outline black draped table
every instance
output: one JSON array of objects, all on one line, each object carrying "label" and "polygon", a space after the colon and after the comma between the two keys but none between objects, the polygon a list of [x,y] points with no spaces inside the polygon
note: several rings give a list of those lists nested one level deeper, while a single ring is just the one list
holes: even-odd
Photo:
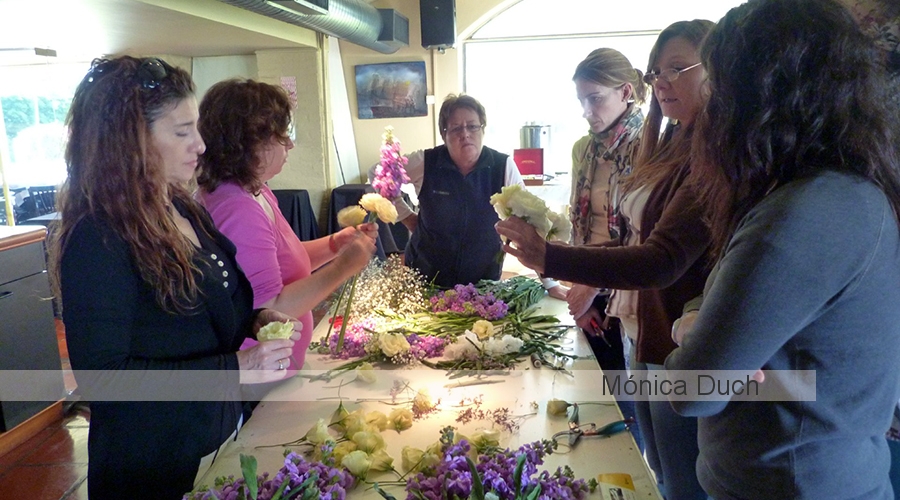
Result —
[{"label": "black draped table", "polygon": [[303,189],[283,189],[281,190],[273,190],[280,209],[285,218],[295,233],[301,241],[307,241],[316,239],[320,237],[320,233],[317,220],[311,204],[309,195],[307,190]]}]

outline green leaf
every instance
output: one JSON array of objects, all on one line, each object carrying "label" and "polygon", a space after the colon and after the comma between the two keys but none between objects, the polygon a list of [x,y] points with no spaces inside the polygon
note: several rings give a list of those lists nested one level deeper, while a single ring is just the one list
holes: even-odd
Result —
[{"label": "green leaf", "polygon": [[533,490],[527,495],[526,500],[536,500],[540,494],[542,489],[540,484],[537,484]]},{"label": "green leaf", "polygon": [[240,459],[242,474],[245,481],[248,487],[250,496],[250,500],[256,500],[258,493],[257,463],[257,459],[251,455],[240,454]]},{"label": "green leaf", "polygon": [[286,476],[282,483],[273,495],[271,500],[281,500],[284,491],[290,482],[290,478]]},{"label": "green leaf", "polygon": [[514,494],[517,499],[521,490],[522,482],[522,474],[527,456],[523,453],[517,457],[517,464],[515,469],[513,478],[514,480]]},{"label": "green leaf", "polygon": [[396,498],[392,495],[386,492],[382,489],[381,489],[379,485],[376,481],[373,486],[374,490],[381,495],[383,499],[390,500],[396,500]]},{"label": "green leaf", "polygon": [[485,493],[482,479],[477,471],[475,463],[466,455],[466,461],[469,467],[472,478],[472,491],[470,496],[470,500],[485,500]]}]

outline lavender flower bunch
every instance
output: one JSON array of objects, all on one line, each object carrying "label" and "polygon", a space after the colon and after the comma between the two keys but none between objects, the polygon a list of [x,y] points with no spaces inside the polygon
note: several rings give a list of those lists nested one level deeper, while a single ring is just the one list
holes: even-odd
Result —
[{"label": "lavender flower bunch", "polygon": [[432,311],[437,312],[448,311],[467,316],[479,316],[490,321],[501,319],[506,316],[508,309],[507,305],[502,300],[496,299],[492,293],[480,293],[472,283],[465,285],[458,284],[453,289],[444,291],[437,294],[430,299]]},{"label": "lavender flower bunch", "polygon": [[408,159],[400,154],[400,142],[393,134],[393,127],[387,126],[382,140],[380,165],[376,166],[372,187],[386,199],[393,200],[400,196],[402,184],[411,182],[405,170]]},{"label": "lavender flower bunch", "polygon": [[465,499],[480,500],[488,499],[517,500],[528,498],[582,500],[592,488],[583,480],[574,478],[574,474],[570,468],[564,467],[551,474],[547,471],[537,472],[537,466],[543,464],[543,457],[553,452],[554,442],[540,441],[524,445],[515,450],[506,449],[479,456],[477,465],[467,456],[471,445],[464,439],[453,445],[453,428],[444,428],[441,440],[443,453],[439,464],[409,478],[406,486],[407,500],[461,500]]},{"label": "lavender flower bunch", "polygon": [[[348,471],[335,467],[335,461],[333,457],[333,442],[328,442],[320,446],[323,458],[321,462],[309,462],[300,455],[293,452],[286,455],[283,467],[270,480],[268,471],[256,477],[256,461],[254,457],[240,456],[244,478],[236,479],[232,476],[217,478],[213,488],[196,490],[183,496],[183,500],[237,500],[254,498],[258,500],[279,500],[289,498],[342,500],[346,498],[346,492],[355,486],[355,479]],[[255,478],[254,483],[248,483],[247,477]]]}]

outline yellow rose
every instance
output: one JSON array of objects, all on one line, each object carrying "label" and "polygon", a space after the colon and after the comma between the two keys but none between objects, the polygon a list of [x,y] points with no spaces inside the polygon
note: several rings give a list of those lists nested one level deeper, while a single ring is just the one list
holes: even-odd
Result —
[{"label": "yellow rose", "polygon": [[338,224],[342,227],[354,227],[364,222],[367,216],[367,212],[363,208],[358,205],[352,205],[354,206],[349,206],[342,209],[338,212],[337,217]]},{"label": "yellow rose", "polygon": [[331,438],[324,421],[325,420],[320,418],[317,422],[306,434],[303,438],[311,443],[319,445],[323,443]]},{"label": "yellow rose", "polygon": [[387,223],[395,223],[398,215],[397,211],[392,202],[386,199],[377,193],[368,193],[363,195],[358,204],[367,211],[376,213],[380,220]]},{"label": "yellow rose", "polygon": [[424,451],[420,449],[407,446],[403,446],[401,453],[401,465],[404,472],[409,472],[415,470],[419,470],[424,453]]},{"label": "yellow rose", "polygon": [[380,343],[381,349],[385,356],[390,358],[398,354],[407,352],[410,348],[410,345],[407,339],[401,334],[385,333],[380,336]]},{"label": "yellow rose", "polygon": [[371,384],[376,381],[376,377],[374,367],[371,363],[365,362],[356,369],[356,380],[367,384]]},{"label": "yellow rose", "polygon": [[336,464],[340,464],[345,456],[351,452],[356,451],[357,446],[354,442],[350,441],[343,441],[336,444],[334,448],[332,453]]},{"label": "yellow rose", "polygon": [[366,417],[362,410],[358,409],[348,414],[343,421],[343,426],[345,430],[345,437],[352,437],[356,432],[364,431],[368,428],[368,424],[366,421]]},{"label": "yellow rose", "polygon": [[283,322],[279,322],[271,322],[260,328],[257,334],[257,340],[261,342],[276,339],[286,339],[290,338],[294,331],[293,322],[289,321]]},{"label": "yellow rose", "polygon": [[556,399],[550,399],[547,404],[547,410],[548,414],[553,415],[559,416],[567,414],[567,410],[571,403],[562,400]]},{"label": "yellow rose", "polygon": [[401,408],[397,408],[392,410],[388,417],[390,427],[399,432],[408,429],[412,426],[413,414],[409,409]]},{"label": "yellow rose", "polygon": [[493,334],[493,325],[490,321],[484,320],[477,320],[473,326],[471,331],[477,335],[479,339],[483,340],[492,336]]},{"label": "yellow rose", "polygon": [[472,436],[472,439],[469,441],[473,448],[477,450],[479,453],[490,447],[499,447],[500,430],[490,429],[477,430]]},{"label": "yellow rose", "polygon": [[366,423],[373,427],[377,428],[380,432],[386,429],[388,425],[388,417],[382,412],[376,410],[367,413],[365,417]]},{"label": "yellow rose", "polygon": [[367,473],[370,467],[371,463],[367,453],[363,451],[358,450],[348,453],[341,461],[341,465],[349,470],[351,474],[361,479],[365,479]]},{"label": "yellow rose", "polygon": [[351,440],[357,444],[357,449],[370,454],[385,447],[385,443],[383,438],[380,433],[376,432],[360,431],[353,434]]},{"label": "yellow rose", "polygon": [[379,472],[388,471],[393,470],[393,458],[383,449],[371,454],[369,458],[371,463],[369,470]]}]

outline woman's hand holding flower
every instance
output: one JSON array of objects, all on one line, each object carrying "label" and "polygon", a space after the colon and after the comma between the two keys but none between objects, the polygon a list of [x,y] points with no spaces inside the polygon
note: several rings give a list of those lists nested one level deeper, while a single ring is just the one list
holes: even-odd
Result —
[{"label": "woman's hand holding flower", "polygon": [[341,230],[333,234],[334,246],[339,250],[351,243],[356,237],[361,235],[369,238],[374,243],[378,235],[378,229],[377,222],[372,222],[368,223],[361,223],[355,226],[345,227]]},{"label": "woman's hand holding flower", "polygon": [[517,258],[524,265],[540,273],[544,273],[547,241],[537,232],[533,226],[517,217],[512,216],[495,224],[496,232],[508,241],[503,247],[503,251]]},{"label": "woman's hand holding flower", "polygon": [[236,352],[240,373],[240,384],[253,384],[282,380],[294,372],[286,370],[291,364],[291,357],[294,341],[287,339],[282,340],[272,340],[260,343],[252,347]]},{"label": "woman's hand holding flower", "polygon": [[353,237],[339,252],[334,261],[344,269],[354,274],[364,269],[371,259],[376,250],[375,241],[359,232],[354,228],[349,228],[353,233]]}]

